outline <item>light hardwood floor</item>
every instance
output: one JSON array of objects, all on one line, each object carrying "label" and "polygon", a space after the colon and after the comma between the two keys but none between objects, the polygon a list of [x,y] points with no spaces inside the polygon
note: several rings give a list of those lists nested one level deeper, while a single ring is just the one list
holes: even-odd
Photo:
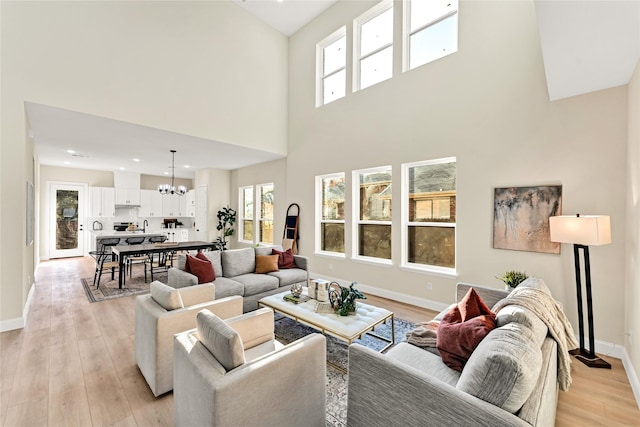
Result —
[{"label": "light hardwood floor", "polygon": [[[30,314],[25,329],[0,333],[0,423],[6,426],[173,426],[173,398],[171,392],[155,399],[136,365],[134,354],[134,296],[90,304],[80,284],[80,278],[93,276],[93,263],[90,257],[42,262],[38,269]],[[568,393],[560,393],[556,426],[603,426],[640,425],[640,414],[621,362],[609,357],[613,370],[592,370],[577,362],[573,363],[573,385]],[[369,296],[370,303],[387,307],[399,317],[414,322],[430,320],[435,313],[424,309],[375,297]]]}]

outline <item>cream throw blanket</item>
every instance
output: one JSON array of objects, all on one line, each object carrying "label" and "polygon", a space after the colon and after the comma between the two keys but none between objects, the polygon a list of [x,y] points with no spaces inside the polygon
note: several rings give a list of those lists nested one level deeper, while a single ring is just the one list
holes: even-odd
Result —
[{"label": "cream throw blanket", "polygon": [[554,300],[544,282],[539,279],[533,279],[539,282],[533,285],[541,288],[526,286],[525,282],[512,291],[508,297],[497,302],[493,309],[495,313],[507,305],[516,305],[528,309],[540,318],[547,326],[550,334],[558,344],[558,381],[561,391],[567,391],[571,383],[570,365],[571,361],[569,351],[578,347],[572,327],[558,303]]}]

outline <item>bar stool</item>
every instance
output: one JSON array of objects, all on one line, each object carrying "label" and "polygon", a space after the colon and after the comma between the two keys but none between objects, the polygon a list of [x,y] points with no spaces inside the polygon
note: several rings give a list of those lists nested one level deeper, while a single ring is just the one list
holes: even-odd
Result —
[{"label": "bar stool", "polygon": [[119,268],[119,264],[114,253],[111,252],[111,247],[119,244],[121,238],[107,238],[99,240],[99,246],[98,250],[89,252],[90,254],[96,261],[96,265],[93,284],[98,286],[95,288],[98,289],[100,284],[100,280],[103,273],[104,269],[111,269],[111,280],[114,280],[115,270]]},{"label": "bar stool", "polygon": [[[123,264],[126,264],[126,269],[128,270],[130,279],[132,276],[132,270],[133,264],[144,264],[144,279],[147,284],[147,264],[149,261],[149,256],[142,254],[133,254],[127,256]],[[145,238],[144,236],[126,237],[125,242],[129,245],[135,245],[144,243]],[[123,283],[125,282],[126,278],[126,272],[123,278]]]},{"label": "bar stool", "polygon": [[[155,279],[153,278],[154,271],[161,270],[165,271],[172,266],[173,254],[172,252],[169,253],[164,252],[156,254],[150,254],[150,262],[151,282]],[[153,236],[149,238],[149,243],[162,243],[167,240],[167,236],[162,235],[160,236]],[[157,254],[157,261],[155,258]]]}]

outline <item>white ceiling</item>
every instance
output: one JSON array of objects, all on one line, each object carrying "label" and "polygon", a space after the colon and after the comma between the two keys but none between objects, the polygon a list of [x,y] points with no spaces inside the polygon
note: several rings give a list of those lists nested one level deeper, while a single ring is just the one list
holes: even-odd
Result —
[{"label": "white ceiling", "polygon": [[[271,153],[94,116],[33,103],[25,103],[39,159],[42,164],[90,169],[116,171],[120,169],[153,175],[170,174],[171,156],[169,150],[177,149],[175,176],[192,179],[195,169],[214,168],[231,170],[284,157]],[[617,86],[627,84],[640,55],[640,0],[535,0],[539,30],[550,101]],[[231,0],[288,37],[333,4],[337,0]],[[69,149],[76,150],[74,154],[66,153]]]}]

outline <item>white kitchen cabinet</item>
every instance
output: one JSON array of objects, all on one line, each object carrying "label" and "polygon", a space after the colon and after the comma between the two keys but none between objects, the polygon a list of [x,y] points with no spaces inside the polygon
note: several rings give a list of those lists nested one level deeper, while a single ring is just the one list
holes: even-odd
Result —
[{"label": "white kitchen cabinet", "polygon": [[184,216],[194,218],[196,214],[196,190],[189,190],[185,196],[186,208],[186,212]]},{"label": "white kitchen cabinet", "polygon": [[189,230],[187,229],[181,229],[177,230],[179,232],[179,236],[180,242],[186,242],[190,240],[189,237]]},{"label": "white kitchen cabinet", "polygon": [[119,188],[115,188],[115,204],[119,206],[140,206],[140,189]]},{"label": "white kitchen cabinet", "polygon": [[179,198],[182,197],[175,194],[167,194],[162,196],[162,212],[164,217],[178,217],[180,212],[180,203]]},{"label": "white kitchen cabinet", "polygon": [[115,217],[115,201],[114,188],[104,187],[90,187],[90,217],[97,218]]},{"label": "white kitchen cabinet", "polygon": [[163,197],[167,197],[161,194],[157,191],[153,190],[140,190],[140,207],[138,210],[138,217],[159,217],[163,216]]}]

